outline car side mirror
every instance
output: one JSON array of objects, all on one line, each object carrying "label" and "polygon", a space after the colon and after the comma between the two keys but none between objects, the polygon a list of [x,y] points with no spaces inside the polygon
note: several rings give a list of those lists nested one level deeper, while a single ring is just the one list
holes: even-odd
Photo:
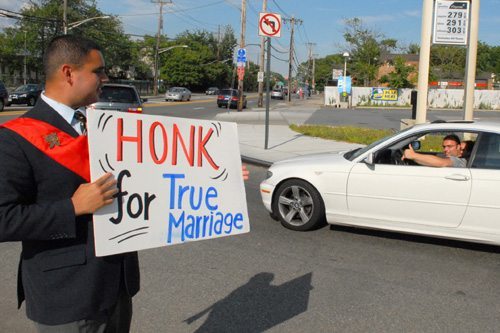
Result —
[{"label": "car side mirror", "polygon": [[411,144],[412,149],[415,150],[415,151],[420,149],[421,148],[421,144],[420,141],[416,140],[417,141],[412,141]]},{"label": "car side mirror", "polygon": [[374,161],[374,157],[372,152],[370,152],[363,160],[362,162],[366,163],[368,165],[372,165],[374,164],[373,159]]}]

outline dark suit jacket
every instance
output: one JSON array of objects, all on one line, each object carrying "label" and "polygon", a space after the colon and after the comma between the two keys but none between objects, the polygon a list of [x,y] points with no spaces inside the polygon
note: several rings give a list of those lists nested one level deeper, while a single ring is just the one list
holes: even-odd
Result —
[{"label": "dark suit jacket", "polygon": [[[85,180],[48,157],[15,132],[5,128],[0,128],[0,241],[23,241],[18,280],[18,293],[19,307],[25,298],[27,315],[31,319],[42,324],[55,325],[85,319],[92,319],[99,313],[111,308],[117,300],[120,288],[124,288],[131,297],[139,291],[139,272],[137,252],[97,258],[94,252],[94,242],[91,215],[75,217],[73,205],[70,198],[76,190]],[[55,111],[40,98],[35,107],[23,116],[45,121],[74,137],[78,136],[77,132]]]}]

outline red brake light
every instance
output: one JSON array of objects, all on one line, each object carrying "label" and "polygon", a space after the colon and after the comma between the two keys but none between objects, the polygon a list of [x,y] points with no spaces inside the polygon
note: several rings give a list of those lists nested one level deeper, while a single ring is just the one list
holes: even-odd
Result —
[{"label": "red brake light", "polygon": [[137,113],[142,113],[142,107],[139,107],[135,108],[128,108],[128,112]]}]

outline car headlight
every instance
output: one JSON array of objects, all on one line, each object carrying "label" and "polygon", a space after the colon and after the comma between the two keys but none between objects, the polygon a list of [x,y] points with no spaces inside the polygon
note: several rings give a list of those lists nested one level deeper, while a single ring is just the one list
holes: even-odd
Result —
[{"label": "car headlight", "polygon": [[266,173],[266,175],[265,179],[268,179],[272,177],[273,173],[272,172],[268,170]]},{"label": "car headlight", "polygon": [[23,94],[19,95],[19,98],[24,98],[28,95],[26,94]]}]

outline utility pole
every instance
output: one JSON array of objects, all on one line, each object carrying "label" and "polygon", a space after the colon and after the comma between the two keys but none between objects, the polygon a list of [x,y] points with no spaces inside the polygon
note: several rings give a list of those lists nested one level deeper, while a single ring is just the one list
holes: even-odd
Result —
[{"label": "utility pole", "polygon": [[160,5],[160,11],[158,23],[157,39],[156,42],[154,60],[154,73],[153,94],[156,96],[158,93],[158,84],[159,76],[158,78],[159,56],[159,50],[160,38],[163,27],[163,5],[166,4],[171,4],[172,2],[171,0],[169,1],[159,0],[153,1],[155,0],[151,0],[152,3],[156,3]]},{"label": "utility pole", "polygon": [[291,91],[292,72],[292,68],[294,49],[294,29],[295,23],[300,24],[302,24],[302,20],[293,17],[290,19],[284,18],[283,21],[284,23],[290,22],[291,26],[290,44],[289,57],[289,61],[288,82],[288,102],[292,101],[291,100]]},{"label": "utility pole", "polygon": [[318,55],[319,54],[313,54],[313,58],[312,75],[312,83],[311,81],[312,87],[312,92],[315,93],[316,93],[315,84],[315,60]]},{"label": "utility pole", "polygon": [[[264,50],[265,42],[265,37],[261,35],[260,52],[259,71],[264,73],[264,68],[265,48]],[[264,83],[263,81],[258,83],[258,107],[263,107],[263,91]],[[262,12],[266,12],[267,8],[267,0],[263,0],[262,8]]]},{"label": "utility pole", "polygon": [[314,70],[313,51],[313,46],[317,45],[315,44],[317,43],[309,43],[311,42],[305,44],[308,46],[308,74],[307,76],[308,80],[308,84],[310,84],[312,88],[312,79]]},{"label": "utility pole", "polygon": [[27,82],[27,33],[28,32],[24,31],[24,58],[23,75],[23,84],[26,84]]},{"label": "utility pole", "polygon": [[63,5],[63,32],[65,36],[67,33],[68,24],[67,23],[67,0],[64,0]]},{"label": "utility pole", "polygon": [[[245,48],[245,44],[246,22],[246,0],[242,0],[241,15],[241,27],[240,44],[240,48]],[[238,112],[242,111],[243,105],[243,78],[242,76],[240,81],[240,77],[238,77],[238,90],[239,98],[238,102],[237,109]]]}]

